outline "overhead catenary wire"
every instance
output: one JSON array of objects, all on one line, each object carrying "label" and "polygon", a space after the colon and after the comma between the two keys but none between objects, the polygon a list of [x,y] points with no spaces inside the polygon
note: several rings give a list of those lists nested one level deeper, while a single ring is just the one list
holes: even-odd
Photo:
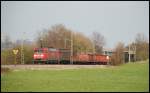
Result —
[{"label": "overhead catenary wire", "polygon": [[23,34],[21,46],[21,64],[24,64],[24,38],[25,32],[23,32]]}]

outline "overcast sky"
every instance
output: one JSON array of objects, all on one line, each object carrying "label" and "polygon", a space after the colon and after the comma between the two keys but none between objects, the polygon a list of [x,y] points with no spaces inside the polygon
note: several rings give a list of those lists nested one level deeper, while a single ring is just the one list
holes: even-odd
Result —
[{"label": "overcast sky", "polygon": [[97,31],[101,33],[105,37],[106,41],[106,45],[105,47],[109,48],[113,48],[119,40],[125,43],[125,45],[134,40],[135,37],[137,33],[144,33],[149,39],[149,2],[147,1],[119,1],[81,1],[62,1],[64,2],[58,1],[1,1],[1,37],[2,39],[5,34],[8,34],[13,41],[22,38],[23,32],[27,32],[25,34],[25,39],[32,40],[34,40],[37,35],[37,32],[43,29],[47,29],[56,24],[63,24],[68,28],[73,30],[74,31],[81,32],[87,36],[90,37],[92,31]]}]

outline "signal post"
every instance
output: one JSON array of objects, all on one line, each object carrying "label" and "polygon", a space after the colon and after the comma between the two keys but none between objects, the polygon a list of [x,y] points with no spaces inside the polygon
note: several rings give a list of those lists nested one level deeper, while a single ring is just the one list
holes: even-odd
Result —
[{"label": "signal post", "polygon": [[16,56],[18,52],[18,50],[17,49],[13,49],[13,52],[15,56],[15,60],[14,58],[15,62],[14,60],[15,63],[14,63],[16,66]]}]

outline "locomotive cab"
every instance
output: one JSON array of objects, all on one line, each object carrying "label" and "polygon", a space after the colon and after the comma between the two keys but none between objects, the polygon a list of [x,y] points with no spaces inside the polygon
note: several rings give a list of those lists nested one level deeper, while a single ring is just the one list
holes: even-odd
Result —
[{"label": "locomotive cab", "polygon": [[59,63],[60,61],[60,53],[58,49],[52,48],[34,48],[34,51],[33,60],[34,58],[33,63]]},{"label": "locomotive cab", "polygon": [[37,62],[46,62],[47,58],[47,49],[45,48],[34,48],[34,53],[33,58],[34,60],[32,61]]}]

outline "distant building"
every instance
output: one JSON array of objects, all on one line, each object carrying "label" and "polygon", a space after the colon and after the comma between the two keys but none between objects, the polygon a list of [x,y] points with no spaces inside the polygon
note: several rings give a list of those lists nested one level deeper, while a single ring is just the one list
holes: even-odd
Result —
[{"label": "distant building", "polygon": [[126,47],[124,53],[124,55],[125,63],[129,62],[129,53],[130,55],[130,61],[132,62],[136,61],[136,54],[135,50],[130,50],[130,54],[129,51],[128,47]]},{"label": "distant building", "polygon": [[[113,56],[111,55],[115,52],[114,51],[113,49],[105,48],[103,49],[103,53],[104,55]],[[124,61],[125,63],[129,62],[129,49],[127,48],[125,48],[124,53]],[[136,51],[130,50],[130,61],[132,62],[136,61],[136,57],[135,52]]]},{"label": "distant building", "polygon": [[112,56],[114,50],[109,48],[104,48],[103,51],[104,56],[105,55]]}]

